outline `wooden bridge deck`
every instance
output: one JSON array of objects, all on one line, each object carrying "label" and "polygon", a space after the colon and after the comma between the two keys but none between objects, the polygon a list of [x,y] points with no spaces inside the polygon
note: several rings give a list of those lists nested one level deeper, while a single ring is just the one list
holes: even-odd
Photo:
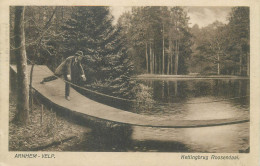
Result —
[{"label": "wooden bridge deck", "polygon": [[[53,74],[48,68],[47,66],[41,65],[35,65],[34,67],[32,85],[34,89],[54,104],[67,109],[73,112],[81,113],[85,115],[103,120],[121,124],[125,124],[137,126],[153,127],[168,128],[182,128],[203,127],[224,125],[240,123],[246,122],[250,121],[248,117],[236,117],[228,119],[204,120],[175,120],[159,119],[155,117],[137,114],[125,111],[106,105],[99,103],[88,98],[78,93],[78,92],[71,88],[71,100],[67,101],[64,97],[65,92],[64,83],[62,79],[58,79],[44,84],[40,84],[40,81],[45,77],[49,76]],[[16,72],[16,66],[12,65],[11,69]],[[30,72],[32,66],[28,66],[28,75]]]}]

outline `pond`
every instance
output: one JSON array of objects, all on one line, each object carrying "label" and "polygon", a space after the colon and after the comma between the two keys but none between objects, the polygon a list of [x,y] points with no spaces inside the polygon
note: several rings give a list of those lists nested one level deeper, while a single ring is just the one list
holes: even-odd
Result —
[{"label": "pond", "polygon": [[[249,104],[250,87],[249,80],[227,79],[213,79],[209,80],[197,79],[191,80],[141,80],[142,87],[146,87],[145,94],[143,97],[144,103],[133,104],[130,111],[140,114],[155,116],[158,120],[166,118],[172,120],[199,120],[224,119],[245,116],[249,116],[249,112],[250,102]],[[184,152],[237,153],[242,150],[243,151],[249,148],[249,122],[245,123],[210,127],[186,128],[160,128],[129,126],[120,126],[116,129],[105,127],[105,133],[92,127],[93,131],[85,135],[84,141],[68,149],[69,151],[78,150],[86,151],[127,152]],[[146,95],[148,90],[150,95]]]},{"label": "pond", "polygon": [[[224,119],[245,116],[249,116],[249,97],[250,89],[249,80],[225,79],[201,80],[176,80],[172,81],[156,80],[143,80],[142,82],[149,87],[152,95],[152,97],[155,102],[151,104],[146,108],[133,110],[140,114],[151,115],[160,118],[165,118],[183,120],[199,120]],[[141,145],[136,145],[137,149],[146,149],[143,151],[168,151],[205,152],[219,152],[223,153],[228,152],[239,152],[239,150],[246,150],[249,146],[249,123],[243,123],[230,125],[210,127],[175,129],[155,128],[133,127],[132,141],[133,140]],[[160,144],[165,143],[169,145],[176,144],[173,149],[159,147],[153,148],[156,142]],[[144,146],[148,141],[150,144]]]}]

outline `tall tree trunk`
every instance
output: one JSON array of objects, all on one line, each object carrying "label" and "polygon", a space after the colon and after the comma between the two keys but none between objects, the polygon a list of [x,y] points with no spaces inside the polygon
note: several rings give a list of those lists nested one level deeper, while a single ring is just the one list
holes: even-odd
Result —
[{"label": "tall tree trunk", "polygon": [[146,63],[147,73],[149,73],[149,68],[148,55],[147,50],[148,52],[147,48],[147,44],[146,42],[146,47],[145,51],[146,57]]},{"label": "tall tree trunk", "polygon": [[[171,74],[169,73],[170,71],[170,52],[169,50],[167,57],[167,75]],[[171,47],[167,48],[170,49],[170,48]]]},{"label": "tall tree trunk", "polygon": [[174,50],[174,41],[173,43],[173,51],[171,55],[171,68],[170,73],[173,74],[174,74],[174,58],[173,60],[175,53],[176,55],[176,47]]},{"label": "tall tree trunk", "polygon": [[175,47],[176,47],[175,50],[175,61],[174,70],[174,74],[177,75],[178,73],[178,63],[179,59],[178,50],[178,40],[176,40]]},{"label": "tall tree trunk", "polygon": [[218,71],[217,72],[219,76],[220,74],[220,57],[219,53],[217,53],[217,57],[218,61],[217,66],[218,64],[217,68],[218,66]]},{"label": "tall tree trunk", "polygon": [[171,74],[171,70],[172,60],[172,41],[169,37],[169,48],[168,61],[168,68],[167,73],[168,75]]},{"label": "tall tree trunk", "polygon": [[157,74],[160,74],[161,72],[161,55],[159,52],[157,55]]},{"label": "tall tree trunk", "polygon": [[166,73],[165,72],[165,58],[164,45],[165,45],[164,42],[164,25],[163,23],[162,38],[163,36],[162,47],[162,74]]},{"label": "tall tree trunk", "polygon": [[170,73],[173,74],[174,74],[174,68],[173,70],[174,67],[173,62],[174,64],[173,57],[174,54],[171,54],[171,68]]},{"label": "tall tree trunk", "polygon": [[14,119],[17,122],[23,125],[28,123],[29,121],[29,89],[28,84],[27,65],[27,61],[25,45],[24,23],[24,7],[20,6],[16,6],[18,7],[15,7],[15,25],[14,29],[15,37],[15,48],[17,48],[15,51],[16,56],[17,70],[17,113]]},{"label": "tall tree trunk", "polygon": [[150,73],[153,74],[153,62],[152,55],[152,51],[151,40],[150,43]]},{"label": "tall tree trunk", "polygon": [[178,24],[178,19],[180,18],[176,19],[175,24],[176,37],[177,37],[175,41],[175,52],[174,67],[174,72],[173,70],[174,75],[177,75],[178,73],[178,60],[179,62],[178,58],[179,60],[178,53],[178,34],[177,30],[178,32],[177,28]]},{"label": "tall tree trunk", "polygon": [[154,43],[153,45],[153,52],[152,50],[153,56],[153,67],[154,65],[153,69],[154,67],[154,72],[152,73],[156,74],[157,68],[157,64],[156,66],[157,61],[156,60],[155,54]]}]

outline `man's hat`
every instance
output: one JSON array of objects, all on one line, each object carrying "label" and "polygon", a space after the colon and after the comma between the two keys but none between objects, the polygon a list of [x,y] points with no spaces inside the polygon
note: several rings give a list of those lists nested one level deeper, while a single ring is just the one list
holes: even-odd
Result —
[{"label": "man's hat", "polygon": [[77,51],[75,55],[78,56],[84,56],[82,51]]}]

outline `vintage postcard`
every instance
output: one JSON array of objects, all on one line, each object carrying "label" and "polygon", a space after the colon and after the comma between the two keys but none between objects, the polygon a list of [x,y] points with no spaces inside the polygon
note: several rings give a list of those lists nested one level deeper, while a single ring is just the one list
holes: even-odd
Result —
[{"label": "vintage postcard", "polygon": [[259,165],[259,133],[260,61],[259,56],[259,1],[255,0],[223,1],[213,2],[206,0],[200,0],[195,2],[183,1],[113,1],[109,2],[91,1],[76,1],[72,2],[62,1],[42,1],[36,2],[26,0],[13,2],[1,1],[1,51],[0,62],[1,92],[0,165],[148,165],[170,165],[229,165],[250,166]]}]

